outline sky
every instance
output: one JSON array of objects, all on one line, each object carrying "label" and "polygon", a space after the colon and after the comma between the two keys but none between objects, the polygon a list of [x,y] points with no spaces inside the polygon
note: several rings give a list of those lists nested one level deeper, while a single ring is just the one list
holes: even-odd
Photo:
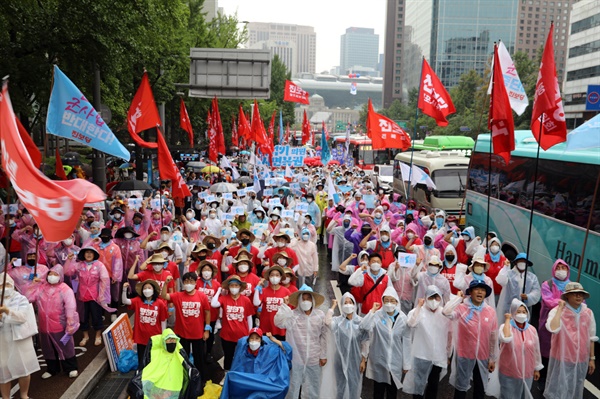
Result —
[{"label": "sky", "polygon": [[379,36],[379,54],[383,53],[383,45],[385,25],[385,12],[387,0],[357,1],[353,0],[223,0],[218,0],[218,5],[228,16],[237,12],[239,21],[260,22],[274,22],[313,26],[317,35],[316,72],[327,71],[333,67],[339,65],[341,35],[350,27],[373,28]]}]

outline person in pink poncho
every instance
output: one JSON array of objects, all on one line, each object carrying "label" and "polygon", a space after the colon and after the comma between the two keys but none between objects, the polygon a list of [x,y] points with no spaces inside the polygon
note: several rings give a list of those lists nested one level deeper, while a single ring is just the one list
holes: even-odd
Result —
[{"label": "person in pink poncho", "polygon": [[78,377],[77,364],[73,336],[80,326],[75,296],[72,289],[64,282],[64,272],[62,266],[56,265],[49,272],[45,280],[39,284],[35,297],[38,313],[38,324],[40,341],[43,355],[47,365],[47,371],[42,375],[42,379],[46,379],[58,374],[62,371],[68,374],[70,378]]},{"label": "person in pink poncho", "polygon": [[48,268],[44,265],[36,264],[37,257],[35,252],[35,248],[29,250],[26,256],[24,265],[20,266],[14,267],[15,259],[11,262],[13,267],[9,268],[8,273],[13,279],[17,290],[31,302],[33,301],[36,288],[34,281],[35,278],[44,281],[48,272]]},{"label": "person in pink poncho", "polygon": [[83,332],[83,338],[78,346],[85,346],[89,340],[90,317],[92,320],[92,326],[96,332],[94,345],[99,347],[102,343],[101,335],[103,328],[103,309],[111,312],[115,310],[109,307],[110,299],[110,279],[109,274],[105,266],[98,260],[100,255],[93,247],[83,247],[77,256],[77,260],[74,262],[74,255],[70,254],[65,266],[65,274],[70,276],[77,275],[79,281],[79,285],[77,295],[77,299],[83,303],[83,317],[80,317],[81,329]]}]

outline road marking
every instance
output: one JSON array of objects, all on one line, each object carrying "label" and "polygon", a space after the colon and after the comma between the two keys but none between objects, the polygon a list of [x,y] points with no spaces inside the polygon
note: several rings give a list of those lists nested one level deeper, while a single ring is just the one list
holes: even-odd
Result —
[{"label": "road marking", "polygon": [[584,385],[585,389],[586,389],[597,398],[600,398],[600,390],[587,380],[585,380]]},{"label": "road marking", "polygon": [[330,280],[330,282],[332,286],[335,298],[337,302],[338,307],[338,311],[339,309],[341,314],[341,304],[342,306],[341,299],[342,295],[340,290],[337,285],[337,280]]}]

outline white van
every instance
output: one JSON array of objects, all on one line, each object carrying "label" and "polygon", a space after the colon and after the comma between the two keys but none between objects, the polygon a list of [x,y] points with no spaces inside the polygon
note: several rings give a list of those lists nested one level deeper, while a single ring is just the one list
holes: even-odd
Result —
[{"label": "white van", "polygon": [[[396,155],[394,162],[394,178],[393,187],[395,192],[415,200],[419,206],[424,206],[430,209],[442,209],[449,215],[459,216],[466,187],[469,158],[457,151],[415,151],[413,152],[403,152]],[[408,182],[403,182],[400,163],[410,166],[411,162],[411,154],[413,164],[425,171],[431,178],[437,187],[432,191],[422,184],[418,184],[409,188]],[[460,222],[464,225],[464,211]]]}]

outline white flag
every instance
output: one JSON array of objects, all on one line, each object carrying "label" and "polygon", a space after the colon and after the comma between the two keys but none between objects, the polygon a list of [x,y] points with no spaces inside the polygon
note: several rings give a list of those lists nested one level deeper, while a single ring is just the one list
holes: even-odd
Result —
[{"label": "white flag", "polygon": [[226,156],[222,156],[220,163],[221,168],[225,169],[230,168],[232,171],[232,176],[234,180],[239,179],[240,175],[237,169],[231,164],[229,160]]},{"label": "white flag", "polygon": [[328,195],[328,200],[334,200],[334,195],[336,192],[335,186],[330,176],[327,177]]},{"label": "white flag", "polygon": [[[505,45],[500,41],[498,45],[498,54],[504,79],[504,83],[509,99],[511,107],[518,115],[522,115],[528,105],[528,98],[526,94],[525,89],[522,84],[515,66]],[[488,94],[491,94],[493,74],[490,78],[490,83],[488,89]],[[492,71],[493,69],[493,61],[492,63]]]},{"label": "white flag", "polygon": [[293,176],[293,174],[289,165],[286,165],[285,174],[284,176],[287,178],[292,178]]},{"label": "white flag", "polygon": [[418,184],[422,184],[426,185],[429,189],[437,189],[435,184],[427,173],[425,173],[422,169],[417,166],[413,164],[412,169],[411,185],[414,186]]}]

